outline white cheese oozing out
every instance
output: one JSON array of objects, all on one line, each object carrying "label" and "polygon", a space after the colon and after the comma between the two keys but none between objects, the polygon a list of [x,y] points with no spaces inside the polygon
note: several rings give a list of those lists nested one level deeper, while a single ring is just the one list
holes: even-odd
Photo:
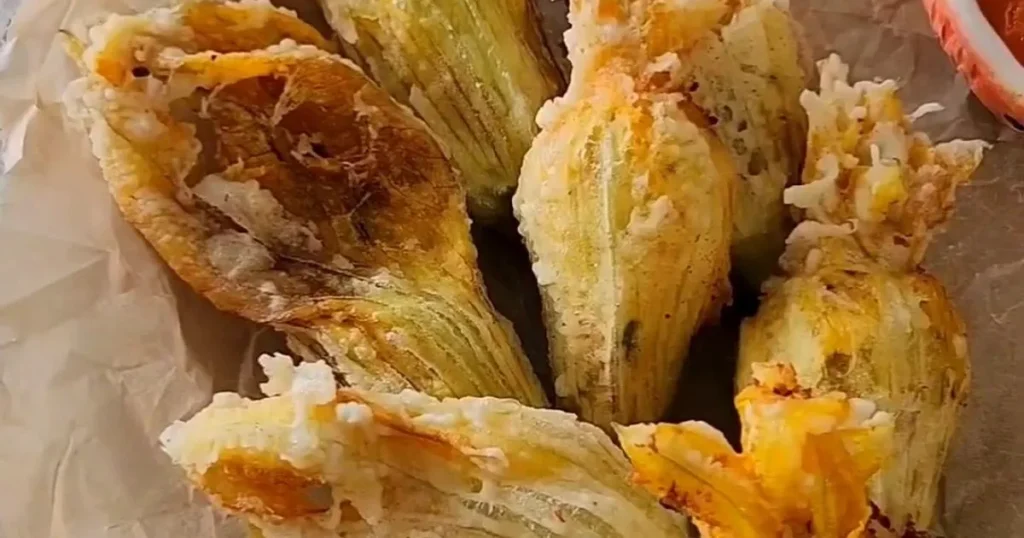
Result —
[{"label": "white cheese oozing out", "polygon": [[263,393],[268,396],[278,396],[284,394],[290,390],[294,379],[295,368],[291,357],[280,353],[265,354],[260,357],[258,361],[268,379],[267,382],[260,384],[260,388]]},{"label": "white cheese oozing out", "polygon": [[305,362],[295,368],[292,376],[291,389],[288,394],[294,403],[294,417],[289,448],[282,454],[283,458],[299,468],[307,468],[324,461],[325,455],[321,442],[321,425],[313,420],[312,412],[316,406],[328,404],[335,400],[337,387],[331,368],[324,362],[309,363]]},{"label": "white cheese oozing out", "polygon": [[819,219],[827,219],[830,208],[834,205],[838,196],[836,182],[840,174],[840,165],[839,160],[834,154],[825,154],[815,164],[817,175],[816,179],[806,184],[790,186],[784,190],[784,203],[808,210],[811,215]]},{"label": "white cheese oozing out", "polygon": [[668,196],[662,195],[646,206],[635,207],[631,213],[626,232],[635,239],[652,239],[658,236],[659,232],[662,228],[675,220],[679,216]]},{"label": "white cheese oozing out", "polygon": [[206,242],[206,255],[211,264],[221,273],[231,279],[243,278],[253,274],[269,270],[273,267],[275,260],[268,250],[251,236],[240,232],[229,231],[210,237]]},{"label": "white cheese oozing out", "polygon": [[[268,378],[260,387],[269,397],[261,400],[248,400],[232,394],[217,395],[213,404],[193,419],[170,426],[161,437],[165,450],[193,476],[201,476],[227,449],[246,448],[275,454],[295,467],[315,474],[328,485],[334,502],[330,511],[301,522],[273,523],[264,518],[252,516],[249,521],[260,527],[268,538],[295,536],[332,536],[342,521],[341,506],[354,508],[364,522],[378,532],[387,534],[389,510],[402,511],[401,501],[388,500],[389,480],[405,480],[404,463],[391,459],[389,444],[400,443],[409,430],[389,420],[406,421],[424,435],[457,433],[466,427],[488,431],[497,426],[490,422],[519,408],[510,402],[486,398],[439,401],[421,393],[406,391],[398,394],[358,393],[366,400],[338,402],[337,386],[331,368],[323,362],[294,364],[292,358],[280,353],[258,358]],[[467,478],[479,478],[482,489],[472,494],[474,499],[492,503],[502,495],[502,477],[509,473],[510,461],[500,444],[455,444],[451,446],[461,452],[476,468],[466,469],[463,461],[455,462],[439,457],[424,470],[412,464],[412,473],[425,472],[418,487],[449,492],[463,487]],[[282,422],[265,421],[264,417],[287,417]],[[427,494],[413,489],[411,496]],[[385,502],[399,502],[395,507]]]},{"label": "white cheese oozing out", "polygon": [[538,286],[546,286],[555,283],[557,280],[557,270],[553,268],[550,264],[545,263],[542,261],[537,261],[532,266],[533,271],[537,280]]},{"label": "white cheese oozing out", "polygon": [[230,181],[215,173],[207,176],[193,188],[194,193],[206,202],[218,209],[263,242],[316,252],[322,249],[322,243],[317,237],[312,224],[303,222],[284,208],[269,190],[264,189],[254,180],[242,182]]}]

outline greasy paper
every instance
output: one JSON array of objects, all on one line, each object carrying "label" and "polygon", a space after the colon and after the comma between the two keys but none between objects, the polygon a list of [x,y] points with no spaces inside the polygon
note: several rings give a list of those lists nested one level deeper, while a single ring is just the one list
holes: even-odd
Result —
[{"label": "greasy paper", "polygon": [[[216,312],[182,285],[118,215],[83,135],[66,127],[59,102],[64,87],[78,73],[59,47],[57,30],[80,28],[104,13],[147,9],[158,0],[23,0],[0,52],[0,136],[2,140],[0,191],[0,440],[0,537],[145,537],[149,538],[241,536],[237,523],[218,516],[205,499],[191,493],[177,470],[157,447],[157,435],[167,424],[203,406],[213,391],[253,386],[252,358],[257,350],[275,346],[273,334]],[[1016,211],[1024,202],[1024,182],[1014,172],[1024,168],[1024,144],[977,104],[936,43],[917,0],[791,0],[815,58],[835,50],[854,66],[854,78],[888,77],[900,80],[909,107],[935,100],[947,109],[920,122],[935,138],[976,137],[1002,141],[987,158],[972,187],[962,190],[957,217],[932,251],[928,266],[942,277],[969,322],[974,369],[973,396],[948,466],[945,529],[954,537],[1012,536],[1024,527],[1024,515],[1015,508],[1024,504],[1024,433],[1024,409],[1017,404],[1015,382],[1024,380],[1024,354],[1017,355],[1017,338],[1024,338],[1024,251],[1024,226]],[[505,236],[480,233],[488,278],[497,295],[496,302],[517,324],[533,356],[543,355],[543,338],[525,313],[537,307],[535,294],[514,292],[521,274],[502,261],[504,240],[511,252],[520,247]],[[717,417],[702,401],[729,399],[729,383],[699,383],[730,351],[712,337],[696,342],[677,416]],[[549,37],[564,29],[564,1],[537,0],[549,17]],[[716,332],[734,342],[733,329],[726,326]],[[12,0],[0,0],[0,12],[10,8]]]}]

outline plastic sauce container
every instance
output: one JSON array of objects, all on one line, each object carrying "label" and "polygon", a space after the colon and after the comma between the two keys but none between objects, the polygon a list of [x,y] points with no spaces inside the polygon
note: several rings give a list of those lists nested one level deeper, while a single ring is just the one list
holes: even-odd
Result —
[{"label": "plastic sauce container", "polygon": [[970,84],[972,90],[983,104],[1017,131],[1024,131],[1024,12],[1024,0],[923,0],[933,27],[944,49]]}]

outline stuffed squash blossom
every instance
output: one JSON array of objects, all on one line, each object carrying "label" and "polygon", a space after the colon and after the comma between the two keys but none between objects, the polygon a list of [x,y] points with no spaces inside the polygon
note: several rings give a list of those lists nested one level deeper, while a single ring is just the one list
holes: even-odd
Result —
[{"label": "stuffed squash blossom", "polygon": [[165,450],[186,472],[191,481],[229,512],[240,516],[265,538],[307,536],[461,538],[507,537],[632,538],[686,538],[684,518],[663,509],[654,497],[629,482],[629,462],[603,431],[564,412],[529,408],[515,401],[490,398],[437,399],[412,391],[393,395],[336,386],[329,367],[321,363],[304,363],[295,368],[290,358],[278,355],[260,358],[269,379],[262,387],[268,398],[252,401],[227,393],[215,395],[213,404],[191,419],[172,425],[160,436]]},{"label": "stuffed squash blossom", "polygon": [[754,364],[753,383],[737,396],[736,404],[742,424],[742,452],[737,453],[720,432],[701,422],[674,424],[645,424],[617,428],[621,444],[635,467],[634,481],[658,496],[664,506],[690,514],[704,538],[887,538],[889,534],[876,534],[881,518],[872,510],[867,495],[868,480],[877,472],[891,451],[892,416],[879,410],[874,403],[837,393],[814,394],[799,385],[792,367],[784,363]]},{"label": "stuffed squash blossom", "polygon": [[410,105],[443,142],[461,173],[469,195],[470,209],[474,217],[490,220],[507,215],[508,200],[516,186],[522,159],[537,131],[534,118],[540,107],[563,87],[561,76],[543,40],[532,0],[320,0],[330,24],[338,33],[345,53],[359,62],[376,81],[395,98]]},{"label": "stuffed squash blossom", "polygon": [[[728,275],[735,173],[727,150],[711,133],[702,114],[681,94],[661,89],[645,70],[653,59],[646,50],[664,28],[637,21],[624,6],[618,12],[601,2],[573,2],[571,15],[572,29],[567,35],[574,70],[567,94],[546,105],[538,116],[542,129],[526,157],[514,205],[541,290],[559,405],[600,426],[658,419],[672,399],[692,333],[729,298]],[[647,3],[637,2],[635,12]]]},{"label": "stuffed squash blossom", "polygon": [[739,177],[734,189],[732,247],[733,270],[749,285],[756,287],[773,272],[792,224],[783,202],[783,191],[788,185],[798,183],[806,145],[807,119],[799,100],[806,83],[799,44],[786,3],[773,0],[636,0],[572,0],[570,15],[575,28],[565,35],[574,71],[587,70],[590,63],[603,62],[610,55],[624,56],[641,65],[640,71],[647,87],[682,94],[706,116],[711,129],[724,144]]},{"label": "stuffed squash blossom", "polygon": [[221,309],[279,329],[288,336],[290,348],[308,359],[328,359],[350,385],[389,391],[413,388],[439,396],[495,395],[543,406],[546,398],[508,323],[495,312],[484,292],[469,231],[463,188],[428,128],[364,76],[357,66],[329,52],[331,46],[311,27],[267,3],[195,0],[133,16],[114,15],[90,31],[88,43],[77,51],[87,74],[68,89],[68,111],[88,128],[94,152],[120,210],[182,279]]},{"label": "stuffed squash blossom", "polygon": [[[781,1],[769,0],[688,0],[681,2],[651,2],[652,19],[671,19],[676,32],[666,31],[656,46],[666,48],[651,51],[661,53],[655,65],[669,70],[667,84],[684,92],[709,117],[714,133],[725,143],[739,175],[734,197],[732,253],[735,272],[749,284],[756,287],[773,272],[792,224],[783,202],[783,189],[799,181],[806,143],[807,121],[799,101],[806,82],[793,20]],[[693,21],[708,21],[701,26]]]},{"label": "stuffed squash blossom", "polygon": [[[816,390],[835,390],[874,401],[895,417],[894,443],[899,447],[873,482],[871,499],[898,529],[927,529],[936,523],[935,507],[943,465],[959,412],[966,399],[970,374],[964,324],[939,281],[918,267],[935,228],[944,222],[952,209],[955,189],[966,181],[982,159],[983,142],[957,141],[934,145],[923,134],[912,132],[911,122],[923,109],[907,116],[896,96],[895,82],[847,84],[847,67],[835,56],[821,63],[821,93],[805,93],[802,100],[811,121],[804,184],[787,189],[786,201],[801,209],[807,219],[795,229],[782,262],[786,277],[770,284],[758,314],[743,325],[740,372],[747,372],[751,363],[767,360],[786,361],[794,367],[800,384]],[[744,376],[737,383],[741,389],[750,381]]]}]

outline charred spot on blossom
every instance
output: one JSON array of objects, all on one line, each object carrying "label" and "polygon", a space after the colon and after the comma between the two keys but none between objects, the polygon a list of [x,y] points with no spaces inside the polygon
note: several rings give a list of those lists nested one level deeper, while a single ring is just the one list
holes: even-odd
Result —
[{"label": "charred spot on blossom", "polygon": [[695,92],[699,90],[700,86],[699,82],[695,81],[689,85],[688,90],[690,93]]},{"label": "charred spot on blossom", "polygon": [[636,320],[630,320],[624,327],[621,340],[621,344],[624,350],[626,360],[631,361],[638,345],[638,331],[640,323]]},{"label": "charred spot on blossom", "polygon": [[881,513],[881,512],[877,505],[871,501],[870,506],[871,513],[870,520],[881,526],[884,530],[893,531],[890,518]]},{"label": "charred spot on blossom", "polygon": [[151,75],[151,71],[147,67],[143,66],[134,66],[131,71],[132,76],[136,78],[145,78]]},{"label": "charred spot on blossom", "polygon": [[666,508],[677,511],[688,506],[688,497],[687,493],[678,491],[676,483],[672,483],[667,491],[661,499],[659,499],[659,503]]},{"label": "charred spot on blossom", "polygon": [[364,222],[357,220],[353,222],[353,226],[360,240],[364,242],[369,242],[371,238],[370,233]]},{"label": "charred spot on blossom", "polygon": [[774,395],[786,398],[793,397],[807,399],[812,397],[811,390],[797,386],[789,386],[782,384],[777,384],[772,387],[772,392]]},{"label": "charred spot on blossom", "polygon": [[768,164],[766,159],[760,150],[755,150],[751,155],[751,157],[748,163],[748,174],[754,176],[759,175],[767,169]]},{"label": "charred spot on blossom", "polygon": [[735,152],[740,155],[744,155],[748,152],[748,148],[745,141],[742,139],[738,138],[733,141],[732,146]]},{"label": "charred spot on blossom", "polygon": [[329,154],[326,145],[322,143],[318,142],[311,143],[311,151],[319,157],[324,158],[328,158]]},{"label": "charred spot on blossom", "polygon": [[[891,519],[883,513],[875,503],[871,502],[870,507],[871,513],[867,529],[869,532],[868,536],[881,538],[883,536],[896,536],[899,538],[932,538],[931,534],[925,531],[917,530],[913,521],[908,520],[905,525],[901,533],[897,535],[897,529],[893,524]],[[878,531],[885,531],[886,534],[882,535],[878,534]]]},{"label": "charred spot on blossom", "polygon": [[833,375],[840,376],[844,375],[849,371],[852,358],[849,354],[838,352],[834,352],[827,357],[825,361],[825,368],[829,375]]}]

